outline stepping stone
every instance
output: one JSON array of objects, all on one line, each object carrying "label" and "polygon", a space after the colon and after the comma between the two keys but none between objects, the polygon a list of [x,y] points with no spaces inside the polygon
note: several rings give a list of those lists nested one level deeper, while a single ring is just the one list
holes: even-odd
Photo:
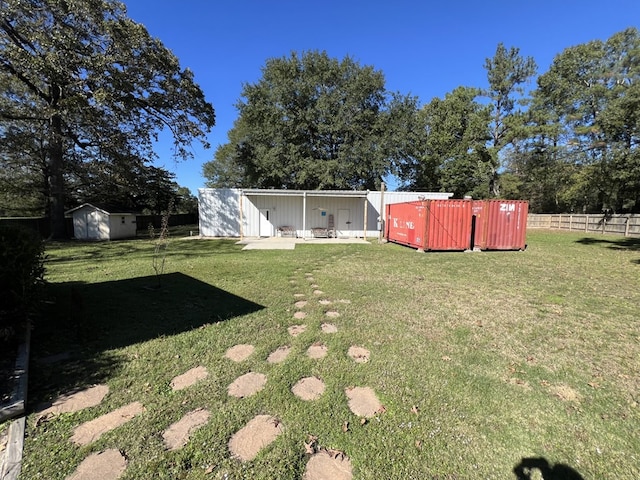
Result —
[{"label": "stepping stone", "polygon": [[255,417],[244,427],[232,436],[228,445],[231,455],[243,462],[251,461],[258,455],[259,451],[272,443],[283,430],[283,426],[275,417],[268,415],[259,415]]},{"label": "stepping stone", "polygon": [[65,394],[56,399],[50,406],[39,413],[39,418],[49,414],[56,415],[62,413],[70,413],[79,411],[85,408],[92,407],[100,404],[109,391],[108,385],[97,385],[83,390]]},{"label": "stepping stone", "polygon": [[336,311],[328,311],[324,314],[328,317],[331,318],[336,318],[340,316],[340,313]]},{"label": "stepping stone", "polygon": [[326,299],[321,299],[323,300],[319,300],[319,304],[324,305],[331,305],[332,303],[331,301]]},{"label": "stepping stone", "polygon": [[304,308],[307,304],[308,302],[305,300],[301,300],[294,303],[295,307],[301,309],[299,308]]},{"label": "stepping stone", "polygon": [[352,303],[351,302],[350,300],[342,299],[338,300],[339,303],[348,304]]},{"label": "stepping stone", "polygon": [[307,313],[302,311],[298,311],[294,313],[294,318],[300,320],[306,318],[307,314]]},{"label": "stepping stone", "polygon": [[326,356],[328,350],[327,346],[323,344],[318,342],[310,346],[307,350],[307,356],[313,359],[320,359]]},{"label": "stepping stone", "polygon": [[320,290],[315,290],[314,289],[313,294],[317,295],[321,295],[325,293],[324,292]]},{"label": "stepping stone", "polygon": [[370,353],[368,350],[362,347],[355,346],[351,346],[348,350],[347,354],[357,363],[365,363],[369,361]]},{"label": "stepping stone", "polygon": [[171,388],[175,391],[178,391],[193,385],[208,376],[208,372],[206,368],[202,366],[198,366],[193,368],[182,374],[178,376],[174,377],[170,383]]},{"label": "stepping stone", "polygon": [[164,442],[166,448],[171,451],[179,449],[186,445],[192,433],[205,424],[206,424],[210,416],[210,412],[204,408],[200,408],[188,413],[181,419],[173,424],[166,430],[162,434]]},{"label": "stepping stone", "polygon": [[224,357],[231,359],[232,361],[239,362],[246,360],[250,356],[252,355],[255,349],[254,345],[245,344],[241,344],[232,347],[227,350]]},{"label": "stepping stone", "polygon": [[351,460],[343,454],[333,454],[324,450],[311,457],[307,464],[303,478],[303,480],[349,480],[353,479]]},{"label": "stepping stone", "polygon": [[296,298],[304,298],[306,295],[303,293],[295,293],[294,296]]},{"label": "stepping stone", "polygon": [[289,354],[291,350],[291,346],[282,346],[278,348],[278,349],[271,353],[267,359],[267,362],[272,364],[277,363],[281,363],[286,359]]},{"label": "stepping stone", "polygon": [[266,383],[267,379],[266,375],[255,372],[250,372],[237,378],[228,388],[228,395],[238,398],[243,398],[251,396],[263,389]]},{"label": "stepping stone", "polygon": [[316,377],[307,377],[298,381],[292,388],[292,393],[302,400],[309,401],[316,400],[325,392],[325,385],[323,381]]},{"label": "stepping stone", "polygon": [[305,275],[304,273],[305,277],[312,277],[313,275],[313,273],[305,273]]},{"label": "stepping stone", "polygon": [[311,283],[310,288],[318,289],[319,287],[319,285],[317,284],[312,284]]},{"label": "stepping stone", "polygon": [[86,422],[75,428],[71,441],[78,445],[86,445],[99,439],[101,435],[110,431],[130,421],[136,416],[144,411],[143,405],[139,402],[134,402],[90,421]]},{"label": "stepping stone", "polygon": [[295,337],[299,335],[305,331],[306,329],[306,325],[294,325],[289,327],[288,328],[288,332],[291,336]]},{"label": "stepping stone", "polygon": [[66,477],[66,480],[93,480],[97,479],[104,480],[115,480],[120,477],[126,468],[127,464],[126,460],[117,449],[109,449],[104,451],[91,454],[83,460],[72,475]]},{"label": "stepping stone", "polygon": [[322,323],[321,328],[322,332],[325,333],[330,334],[337,333],[338,329],[336,325],[329,323]]},{"label": "stepping stone", "polygon": [[382,410],[383,406],[380,402],[372,389],[368,387],[355,387],[344,389],[348,399],[348,404],[351,411],[356,415],[363,417],[369,418],[374,416]]}]

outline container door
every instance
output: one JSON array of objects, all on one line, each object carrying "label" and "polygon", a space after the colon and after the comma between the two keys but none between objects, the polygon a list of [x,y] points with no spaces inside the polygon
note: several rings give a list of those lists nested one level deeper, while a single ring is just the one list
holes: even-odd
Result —
[{"label": "container door", "polygon": [[273,237],[273,226],[270,219],[270,209],[260,209],[259,212],[260,216],[259,223],[259,237]]}]

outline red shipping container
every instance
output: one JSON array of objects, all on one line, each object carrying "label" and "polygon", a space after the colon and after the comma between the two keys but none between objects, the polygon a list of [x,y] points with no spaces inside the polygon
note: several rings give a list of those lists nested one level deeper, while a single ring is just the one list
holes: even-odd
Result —
[{"label": "red shipping container", "polygon": [[516,200],[486,200],[484,209],[486,213],[484,232],[481,249],[484,250],[524,250],[526,247],[526,233],[528,210],[528,202]]},{"label": "red shipping container", "polygon": [[387,205],[386,220],[386,238],[390,241],[416,248],[420,251],[431,250],[448,251],[455,250],[462,251],[470,248],[472,217],[472,200],[425,200],[423,201],[392,204]]}]

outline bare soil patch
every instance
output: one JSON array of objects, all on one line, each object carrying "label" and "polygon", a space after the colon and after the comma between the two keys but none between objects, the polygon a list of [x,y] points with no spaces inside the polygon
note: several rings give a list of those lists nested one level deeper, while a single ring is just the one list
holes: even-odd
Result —
[{"label": "bare soil patch", "polygon": [[351,460],[343,454],[335,454],[331,452],[322,451],[312,456],[308,462],[304,473],[303,480],[349,480],[353,479]]},{"label": "bare soil patch", "polygon": [[291,351],[291,346],[281,346],[269,355],[267,362],[272,364],[276,363],[280,363],[284,361],[287,357]]},{"label": "bare soil patch", "polygon": [[383,407],[373,390],[369,387],[355,387],[353,388],[347,388],[345,392],[348,399],[348,404],[351,411],[356,415],[363,417],[370,418],[376,415]]},{"label": "bare soil patch", "polygon": [[175,391],[181,390],[185,388],[189,387],[208,376],[208,370],[203,366],[197,366],[180,375],[173,378],[170,384],[171,388]]},{"label": "bare soil patch", "polygon": [[246,344],[240,344],[232,347],[227,350],[224,357],[236,362],[240,362],[245,360],[252,355],[256,348],[252,345]]},{"label": "bare soil patch", "polygon": [[114,480],[120,477],[127,465],[127,461],[117,449],[109,449],[104,451],[91,454],[83,460],[72,475],[67,477],[66,480],[93,480],[97,479],[104,480]]},{"label": "bare soil patch", "polygon": [[190,412],[177,422],[173,424],[166,430],[162,434],[165,446],[170,451],[179,449],[186,445],[192,433],[205,424],[206,424],[210,416],[210,412],[203,408],[201,408]]},{"label": "bare soil patch", "polygon": [[356,363],[365,363],[369,361],[370,354],[369,350],[362,347],[355,346],[351,346],[348,350],[348,356],[352,358]]},{"label": "bare soil patch", "polygon": [[228,444],[229,450],[233,457],[237,458],[243,462],[252,460],[256,457],[260,450],[272,443],[283,430],[283,425],[275,417],[268,415],[258,415],[250,421],[240,430],[232,436]]},{"label": "bare soil patch", "polygon": [[228,388],[228,394],[237,398],[243,398],[251,396],[263,389],[266,383],[267,379],[266,375],[255,372],[250,372],[237,378]]},{"label": "bare soil patch", "polygon": [[338,329],[336,325],[329,323],[322,323],[321,328],[322,332],[325,333],[330,334],[337,333]]},{"label": "bare soil patch", "polygon": [[314,359],[319,359],[323,358],[327,355],[328,347],[322,343],[318,342],[310,346],[307,350],[307,357]]},{"label": "bare soil patch", "polygon": [[292,388],[292,393],[299,398],[306,401],[310,401],[318,399],[325,391],[325,385],[323,381],[316,377],[307,377],[298,381]]},{"label": "bare soil patch", "polygon": [[564,401],[574,402],[580,400],[580,395],[577,391],[565,384],[561,384],[559,385],[555,385],[550,388],[551,393],[559,398]]},{"label": "bare soil patch", "polygon": [[95,406],[100,404],[109,391],[108,385],[96,385],[86,389],[65,394],[56,399],[52,404],[40,412],[38,416],[42,417],[50,414],[55,415],[62,413],[69,413],[76,412],[89,407]]},{"label": "bare soil patch", "polygon": [[134,402],[97,418],[91,421],[86,422],[77,427],[74,431],[71,441],[78,445],[86,445],[95,441],[103,434],[116,428],[126,423],[131,420],[136,416],[144,411],[143,405],[139,402]]},{"label": "bare soil patch", "polygon": [[289,327],[288,328],[288,332],[291,336],[295,337],[299,335],[305,331],[306,329],[306,325],[294,325]]}]

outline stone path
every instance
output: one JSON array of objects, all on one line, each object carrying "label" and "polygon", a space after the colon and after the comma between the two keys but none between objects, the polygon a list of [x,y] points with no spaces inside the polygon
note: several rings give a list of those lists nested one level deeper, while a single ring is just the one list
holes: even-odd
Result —
[{"label": "stone path", "polygon": [[[241,462],[250,462],[266,447],[275,441],[286,428],[276,416],[263,414],[251,419],[228,440],[229,455]],[[316,448],[316,437],[312,441],[303,445],[309,455],[303,478],[307,480],[348,480],[352,478],[352,465],[347,453],[325,448]],[[139,402],[134,402],[77,426],[69,440],[80,447],[96,441],[102,434],[117,428],[145,412],[145,407]],[[128,462],[116,448],[88,455],[67,480],[102,479],[117,479],[125,470]],[[333,300],[326,298],[311,272],[307,272],[302,279],[308,282],[313,301],[307,300],[307,294],[300,291],[293,292],[294,320],[299,321],[308,318],[310,308],[319,305],[323,308],[322,314],[329,319],[338,319],[342,316],[336,305],[351,303],[345,299]],[[211,413],[202,407],[189,412],[162,432],[163,443],[168,451],[178,450],[186,445],[194,432],[208,423]],[[40,416],[51,416],[99,405],[108,393],[108,386],[97,385],[80,392],[73,392],[60,398],[40,412]],[[348,386],[344,385],[344,399],[352,413],[365,419],[383,413],[385,409],[372,388],[364,386]],[[227,388],[227,394],[240,400],[261,393],[269,380],[266,375],[255,371],[250,371],[235,379]],[[323,380],[315,376],[302,377],[291,389],[292,395],[306,402],[316,401],[325,394],[326,386]],[[206,366],[198,365],[172,379],[169,386],[175,391],[191,388],[208,377]],[[334,323],[324,322],[318,331],[310,331],[307,323],[297,323],[286,327],[292,342],[304,333],[308,342],[308,335],[331,335],[339,332],[340,326]],[[223,356],[232,362],[243,362],[255,353],[255,346],[248,344],[232,345]],[[305,353],[309,358],[320,361],[328,355],[333,354],[321,338],[308,347]],[[270,353],[266,360],[267,364],[279,364],[289,360],[293,345],[283,345]],[[360,365],[369,361],[371,354],[365,347],[353,345],[344,354]],[[298,277],[290,279],[289,283],[297,291],[305,281],[299,283],[301,271],[297,270]]]}]

